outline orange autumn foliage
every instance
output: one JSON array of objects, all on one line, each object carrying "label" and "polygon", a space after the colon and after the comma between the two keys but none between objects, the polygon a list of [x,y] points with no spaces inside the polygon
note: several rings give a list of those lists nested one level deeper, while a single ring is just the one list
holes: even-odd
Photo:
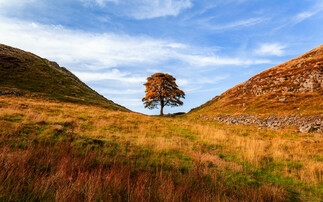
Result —
[{"label": "orange autumn foliage", "polygon": [[172,76],[168,74],[161,73],[157,73],[147,78],[147,82],[144,84],[146,87],[146,92],[145,90],[146,96],[141,100],[144,102],[145,108],[154,109],[152,108],[157,108],[158,105],[162,106],[161,107],[160,115],[163,115],[163,108],[166,106],[179,106],[183,105],[183,102],[179,99],[181,98],[185,98],[185,93],[181,90],[179,89],[177,84],[175,83],[176,79]]}]

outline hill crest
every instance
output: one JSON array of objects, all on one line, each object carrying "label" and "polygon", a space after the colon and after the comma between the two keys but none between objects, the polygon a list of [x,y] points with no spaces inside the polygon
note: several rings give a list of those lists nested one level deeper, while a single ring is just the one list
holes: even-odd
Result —
[{"label": "hill crest", "polygon": [[268,114],[294,114],[305,115],[322,114],[323,82],[323,45],[322,45],[296,58],[266,70],[252,77],[248,80],[230,89],[197,108],[190,111],[194,113],[213,114],[255,114],[259,115]]},{"label": "hill crest", "polygon": [[129,111],[129,110],[107,99],[89,87],[67,69],[65,67],[61,67],[55,62],[40,57],[32,53],[8,46],[0,44],[0,95],[8,95],[32,97],[43,97],[63,101],[85,104],[96,105],[116,110]]}]

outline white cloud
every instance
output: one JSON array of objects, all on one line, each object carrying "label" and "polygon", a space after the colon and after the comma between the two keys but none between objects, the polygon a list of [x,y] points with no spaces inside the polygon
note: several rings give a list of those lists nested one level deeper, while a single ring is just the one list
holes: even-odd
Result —
[{"label": "white cloud", "polygon": [[134,18],[139,19],[146,19],[159,17],[170,16],[177,16],[181,11],[192,7],[193,5],[191,1],[189,0],[140,0],[142,1],[138,1],[138,7],[133,9],[133,11],[131,11],[131,14]]},{"label": "white cloud", "polygon": [[242,27],[246,27],[255,25],[260,23],[264,21],[266,19],[262,18],[249,18],[251,19],[242,20],[230,23],[223,25],[218,25],[212,26],[212,29],[217,30],[234,29]]},{"label": "white cloud", "polygon": [[95,0],[99,5],[103,6],[106,2],[110,2],[117,3],[120,1],[118,0]]},{"label": "white cloud", "polygon": [[137,76],[131,76],[131,74],[130,73],[122,72],[116,69],[112,69],[111,71],[107,72],[85,72],[73,71],[73,73],[83,81],[86,82],[94,81],[109,80],[113,80],[128,83],[144,83],[146,79],[145,77]]},{"label": "white cloud", "polygon": [[255,18],[251,18],[237,21],[231,22],[229,22],[225,24],[219,24],[216,20],[215,22],[214,17],[210,17],[210,18],[199,20],[197,22],[199,26],[202,26],[208,29],[213,30],[219,31],[224,30],[239,29],[245,27],[253,26],[260,23],[261,23],[268,19],[266,18],[260,18],[262,17]]},{"label": "white cloud", "polygon": [[203,67],[204,66],[216,66],[233,65],[237,66],[248,65],[261,64],[270,63],[270,60],[249,59],[239,58],[227,58],[216,56],[195,55],[190,55],[180,54],[177,56],[183,60],[183,61],[187,61],[190,65]]},{"label": "white cloud", "polygon": [[118,15],[124,15],[132,17],[139,20],[155,18],[159,17],[172,16],[177,16],[180,12],[193,6],[191,0],[80,0],[87,5],[92,4],[98,5],[101,7],[108,8],[107,3],[113,3],[117,6],[118,10]]},{"label": "white cloud", "polygon": [[0,0],[0,8],[10,6],[20,7],[26,4],[33,3],[34,3],[38,0]]},{"label": "white cloud", "polygon": [[212,88],[194,87],[196,88],[193,87],[191,88],[189,88],[184,91],[187,92],[191,94],[196,93],[204,93],[209,92],[220,91],[224,92],[226,89],[222,87]]},{"label": "white cloud", "polygon": [[112,98],[112,100],[124,106],[132,107],[136,107],[143,106],[142,100],[141,99],[133,98],[125,98],[115,97],[117,98]]},{"label": "white cloud", "polygon": [[79,0],[82,2],[86,5],[90,5],[94,3],[95,4],[99,5],[99,6],[103,7],[107,4],[105,3],[115,3],[115,4],[119,3],[119,0]]},{"label": "white cloud", "polygon": [[188,48],[188,46],[180,43],[171,43],[167,44],[167,47],[177,49],[181,49]]},{"label": "white cloud", "polygon": [[298,23],[306,19],[311,17],[317,13],[318,12],[313,11],[315,12],[305,11],[307,12],[304,12],[297,14],[295,18],[295,22]]},{"label": "white cloud", "polygon": [[23,8],[30,6],[30,5],[34,5],[41,6],[39,5],[43,2],[39,2],[39,0],[0,0],[0,12],[3,16],[3,14],[7,14],[11,15],[15,13],[21,13]]},{"label": "white cloud", "polygon": [[96,88],[96,91],[100,93],[100,94],[111,95],[123,95],[138,94],[142,93],[146,90],[144,88],[128,89],[117,89],[103,88],[105,89],[101,88]]},{"label": "white cloud", "polygon": [[176,82],[178,85],[179,86],[185,86],[189,85],[190,81],[187,79],[177,79]]},{"label": "white cloud", "polygon": [[[174,43],[162,40],[157,40],[147,37],[133,37],[126,35],[120,35],[111,33],[101,34],[96,34],[73,30],[66,29],[61,26],[52,26],[20,21],[12,20],[5,18],[0,18],[0,39],[2,43],[33,52],[39,55],[56,61],[63,65],[75,70],[84,68],[94,70],[124,66],[139,66],[143,64],[147,65],[158,64],[172,57],[172,53],[177,47],[174,48]],[[176,46],[186,46],[178,44]]]},{"label": "white cloud", "polygon": [[301,12],[299,13],[292,19],[293,23],[293,24],[297,24],[303,21],[316,15],[323,10],[323,3],[322,1],[318,1],[312,8],[306,11]]},{"label": "white cloud", "polygon": [[180,88],[183,88],[184,92],[189,93],[193,93],[206,92],[210,90],[204,91],[206,90],[205,87],[207,85],[213,85],[218,83],[230,77],[230,75],[228,74],[223,74],[225,75],[213,76],[206,77],[204,76],[196,76],[192,78],[186,79],[178,79],[177,82]]},{"label": "white cloud", "polygon": [[284,53],[284,48],[286,48],[286,46],[278,43],[264,43],[266,44],[262,44],[256,51],[255,49],[255,54],[260,55],[269,55],[282,56]]},{"label": "white cloud", "polygon": [[[148,37],[135,37],[111,33],[97,34],[67,29],[61,26],[46,25],[29,22],[13,20],[0,17],[0,42],[29,51],[41,56],[58,62],[60,65],[65,66],[74,71],[95,70],[110,68],[129,67],[144,68],[149,67],[154,69],[170,60],[176,60],[184,64],[188,64],[194,67],[207,66],[236,65],[249,65],[270,62],[266,60],[258,60],[239,58],[225,58],[206,53],[204,49],[200,47],[192,47],[188,45],[165,40],[159,40]],[[195,53],[190,53],[193,49]]]}]

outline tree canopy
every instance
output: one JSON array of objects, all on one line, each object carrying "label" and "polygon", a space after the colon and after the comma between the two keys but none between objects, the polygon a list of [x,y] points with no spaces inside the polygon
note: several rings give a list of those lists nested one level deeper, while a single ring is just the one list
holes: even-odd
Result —
[{"label": "tree canopy", "polygon": [[153,109],[154,108],[158,108],[159,104],[161,108],[160,111],[160,115],[163,115],[163,108],[166,106],[171,106],[171,107],[184,105],[183,104],[183,103],[180,99],[185,97],[185,93],[181,90],[179,89],[177,84],[175,83],[176,79],[172,76],[168,74],[161,73],[157,73],[147,78],[147,82],[144,84],[146,88],[145,92],[146,96],[141,100],[144,102],[145,108]]}]

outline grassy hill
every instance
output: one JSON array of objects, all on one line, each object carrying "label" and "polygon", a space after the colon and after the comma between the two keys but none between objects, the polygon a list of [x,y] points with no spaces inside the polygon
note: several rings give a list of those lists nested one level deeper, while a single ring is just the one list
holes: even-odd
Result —
[{"label": "grassy hill", "polygon": [[17,96],[38,97],[49,98],[68,102],[98,105],[103,107],[126,111],[128,109],[116,104],[100,95],[90,88],[64,67],[60,67],[57,63],[52,62],[28,52],[0,44],[0,94],[11,94]]},{"label": "grassy hill", "polygon": [[233,115],[242,114],[271,115],[269,114],[284,115],[296,114],[301,116],[305,116],[323,114],[323,44],[301,56],[262,72],[254,76],[247,81],[228,90],[221,95],[216,97],[199,107],[192,110],[192,114],[210,114],[214,115],[223,114],[229,114]]},{"label": "grassy hill", "polygon": [[323,137],[296,133],[288,129],[277,130],[263,129],[253,126],[234,125],[230,126],[217,122],[183,118],[169,118],[143,115],[134,113],[111,110],[96,106],[91,106],[61,102],[39,101],[35,99],[6,96],[0,96],[0,201],[135,201],[318,201],[322,200],[323,188],[322,174],[323,160],[322,152],[323,144]]}]

